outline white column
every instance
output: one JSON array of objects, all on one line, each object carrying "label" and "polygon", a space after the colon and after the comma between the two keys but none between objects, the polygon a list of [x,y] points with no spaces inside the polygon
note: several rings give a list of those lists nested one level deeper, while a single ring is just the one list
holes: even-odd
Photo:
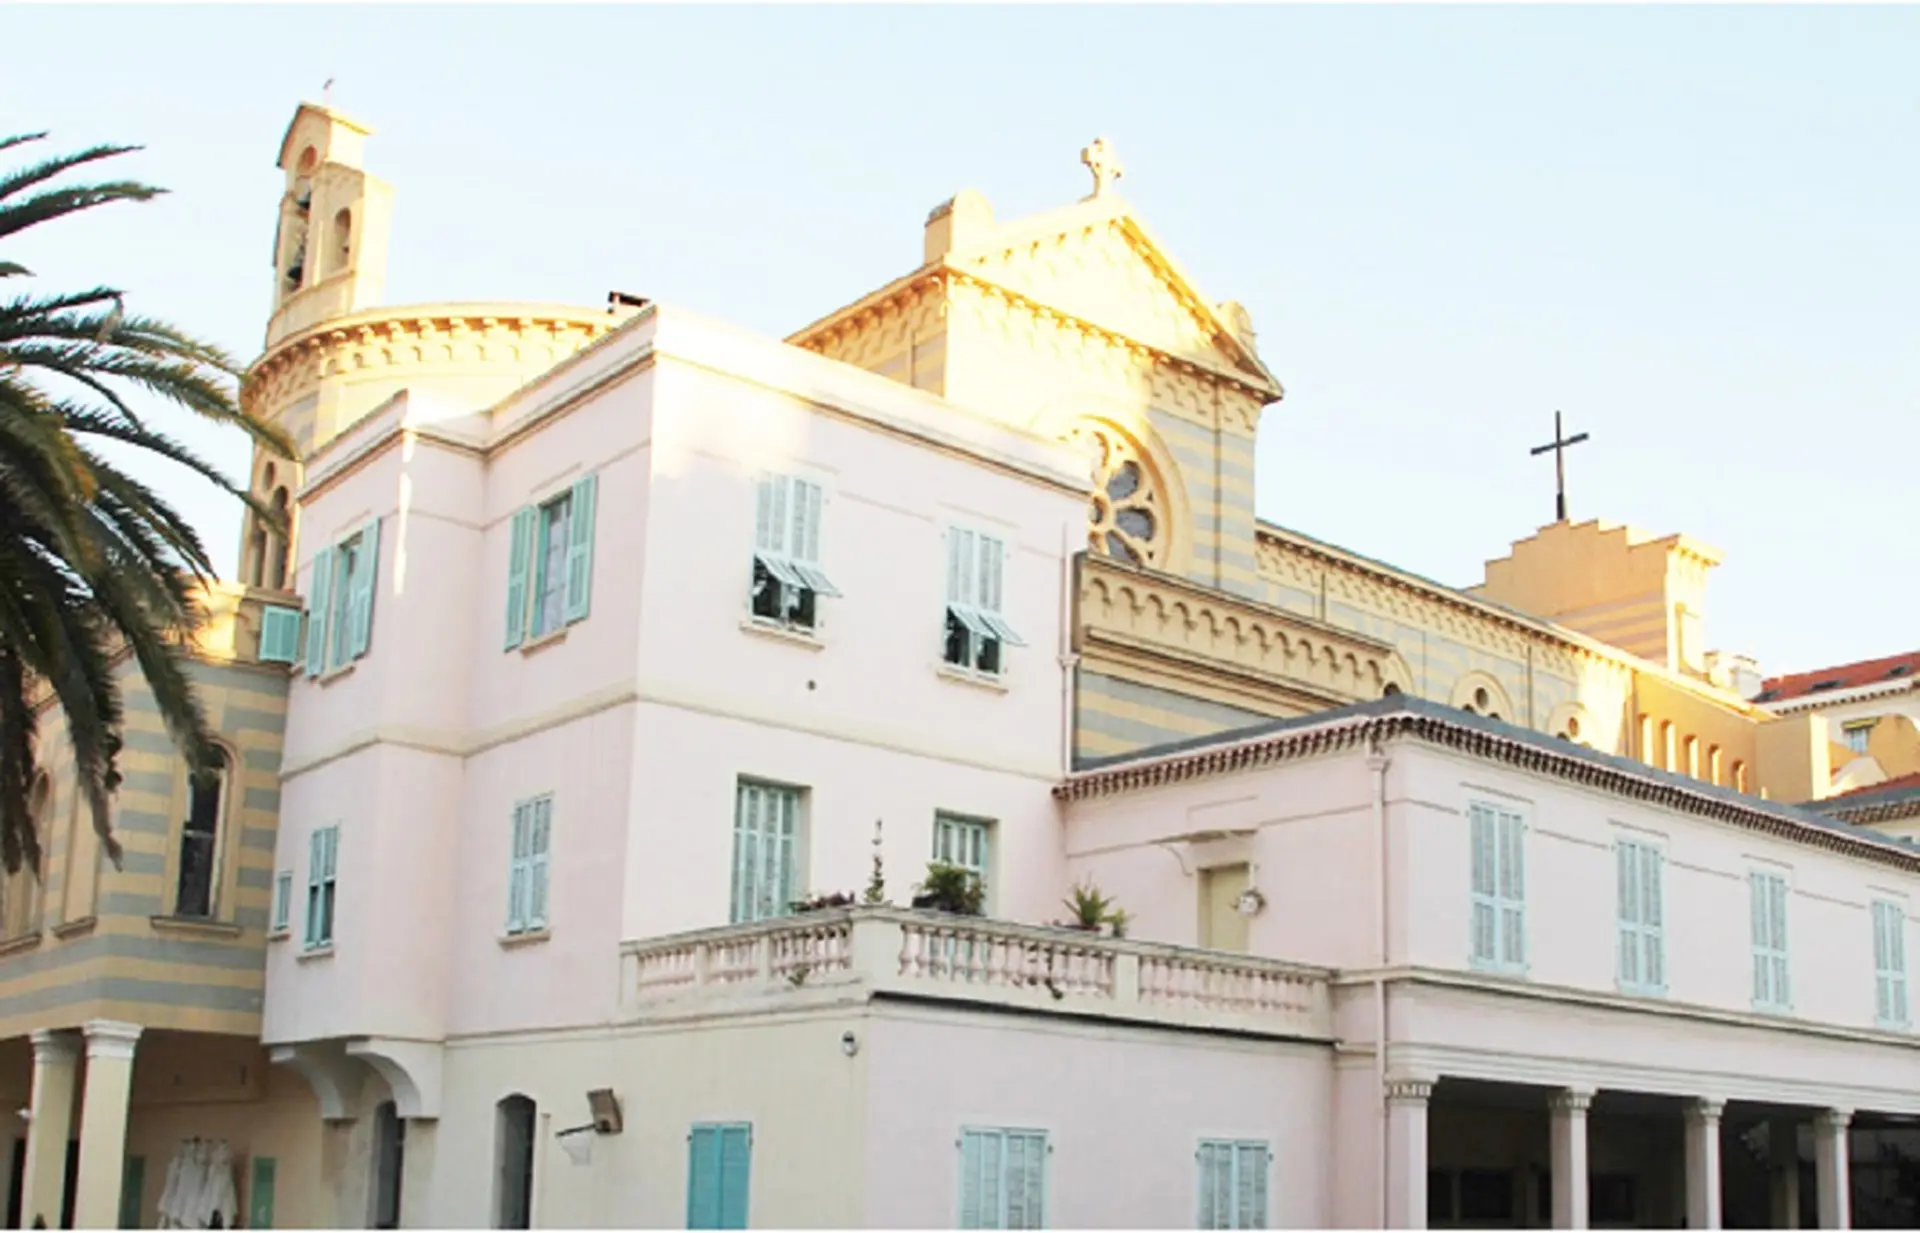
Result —
[{"label": "white column", "polygon": [[78,1052],[78,1036],[66,1031],[38,1030],[32,1033],[33,1064],[22,1191],[21,1228],[31,1228],[36,1217],[42,1218],[46,1228],[59,1227],[64,1197],[66,1152],[70,1136]]},{"label": "white column", "polygon": [[1587,1115],[1594,1093],[1590,1089],[1568,1088],[1555,1093],[1550,1100],[1551,1148],[1551,1189],[1553,1212],[1553,1227],[1569,1229],[1588,1228],[1588,1186]]},{"label": "white column", "polygon": [[1387,1111],[1388,1189],[1384,1228],[1420,1230],[1426,1229],[1427,1205],[1428,1138],[1427,1115],[1433,1084],[1429,1079],[1388,1079],[1386,1087]]},{"label": "white column", "polygon": [[1721,1225],[1721,1194],[1720,1129],[1724,1103],[1718,1100],[1701,1099],[1690,1102],[1686,1113],[1685,1157],[1686,1169],[1687,1223],[1688,1229],[1719,1229]]},{"label": "white column", "polygon": [[83,1092],[74,1224],[80,1229],[103,1229],[117,1226],[124,1172],[131,1081],[136,1043],[142,1032],[140,1025],[96,1019],[85,1024],[87,1063]]},{"label": "white column", "polygon": [[1829,1109],[1821,1112],[1815,1120],[1815,1155],[1818,1225],[1826,1229],[1850,1229],[1850,1171],[1848,1133],[1852,1111]]}]

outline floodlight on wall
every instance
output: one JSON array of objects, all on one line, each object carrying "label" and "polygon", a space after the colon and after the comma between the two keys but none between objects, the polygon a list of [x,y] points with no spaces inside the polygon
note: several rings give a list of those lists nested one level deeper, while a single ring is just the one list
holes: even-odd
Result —
[{"label": "floodlight on wall", "polygon": [[850,1030],[844,1033],[841,1039],[841,1049],[844,1055],[850,1058],[856,1056],[860,1047],[858,1039],[854,1032]]},{"label": "floodlight on wall", "polygon": [[1262,892],[1255,888],[1249,888],[1236,899],[1234,906],[1236,911],[1242,915],[1250,917],[1258,914],[1266,905],[1266,899]]},{"label": "floodlight on wall", "polygon": [[594,1089],[587,1093],[593,1129],[596,1134],[612,1135],[620,1133],[623,1127],[623,1117],[620,1101],[612,1089]]}]

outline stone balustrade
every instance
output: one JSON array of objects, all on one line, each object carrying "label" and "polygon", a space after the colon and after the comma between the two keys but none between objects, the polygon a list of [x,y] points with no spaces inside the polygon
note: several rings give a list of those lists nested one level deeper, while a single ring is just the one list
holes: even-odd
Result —
[{"label": "stone balustrade", "polygon": [[828,910],[635,942],[623,946],[624,990],[628,1014],[635,1019],[725,1013],[848,997],[898,997],[1016,1008],[1289,1038],[1331,1039],[1329,973],[1259,957],[1142,942],[1065,929],[888,907],[854,907]]}]

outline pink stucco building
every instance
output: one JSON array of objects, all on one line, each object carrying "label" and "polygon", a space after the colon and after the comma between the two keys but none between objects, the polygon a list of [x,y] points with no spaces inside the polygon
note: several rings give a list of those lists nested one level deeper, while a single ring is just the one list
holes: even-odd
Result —
[{"label": "pink stucco building", "polygon": [[[256,463],[262,499],[290,510],[291,530],[248,526],[248,580],[281,615],[258,669],[286,675],[275,828],[247,841],[271,862],[260,1029],[271,1098],[221,1097],[161,1124],[135,1104],[126,1140],[149,1152],[187,1131],[279,1162],[238,1201],[256,1224],[404,1227],[1843,1227],[1920,1221],[1909,1171],[1920,1092],[1905,954],[1920,848],[1759,794],[1789,753],[1814,766],[1808,728],[1764,728],[1696,654],[1703,550],[1635,538],[1629,576],[1687,563],[1685,604],[1653,596],[1646,656],[1255,521],[1251,440],[1261,409],[1280,398],[1244,308],[1204,298],[1114,190],[1111,150],[1089,146],[1093,195],[1040,218],[997,223],[983,196],[962,191],[927,219],[921,268],[782,342],[621,294],[607,312],[544,305],[379,305],[390,192],[361,167],[363,127],[308,105],[287,132],[274,317],[246,396],[285,421],[306,449],[298,464]],[[1499,574],[1510,599],[1557,542],[1597,555],[1632,537],[1589,525],[1552,528]],[[35,1091],[62,1055],[74,1085],[72,1040],[35,1037]],[[123,1210],[150,1222],[157,1187],[131,1181]],[[943,878],[952,898],[910,907]]]}]

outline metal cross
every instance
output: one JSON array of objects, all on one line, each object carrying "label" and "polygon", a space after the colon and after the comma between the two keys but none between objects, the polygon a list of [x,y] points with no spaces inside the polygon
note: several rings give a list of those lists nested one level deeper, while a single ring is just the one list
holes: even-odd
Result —
[{"label": "metal cross", "polygon": [[325,81],[323,88],[323,105],[330,106],[330,96],[331,90],[334,84],[334,78],[330,77]]},{"label": "metal cross", "polygon": [[1535,457],[1552,450],[1555,454],[1556,468],[1556,521],[1564,523],[1568,520],[1567,513],[1564,456],[1564,449],[1589,440],[1589,433],[1583,432],[1565,438],[1562,429],[1562,413],[1556,409],[1555,416],[1555,439],[1550,443],[1533,448],[1530,452]]},{"label": "metal cross", "polygon": [[1094,189],[1088,200],[1102,195],[1110,188],[1112,183],[1124,174],[1124,170],[1118,158],[1103,138],[1095,138],[1081,153],[1081,160],[1094,175]]}]

